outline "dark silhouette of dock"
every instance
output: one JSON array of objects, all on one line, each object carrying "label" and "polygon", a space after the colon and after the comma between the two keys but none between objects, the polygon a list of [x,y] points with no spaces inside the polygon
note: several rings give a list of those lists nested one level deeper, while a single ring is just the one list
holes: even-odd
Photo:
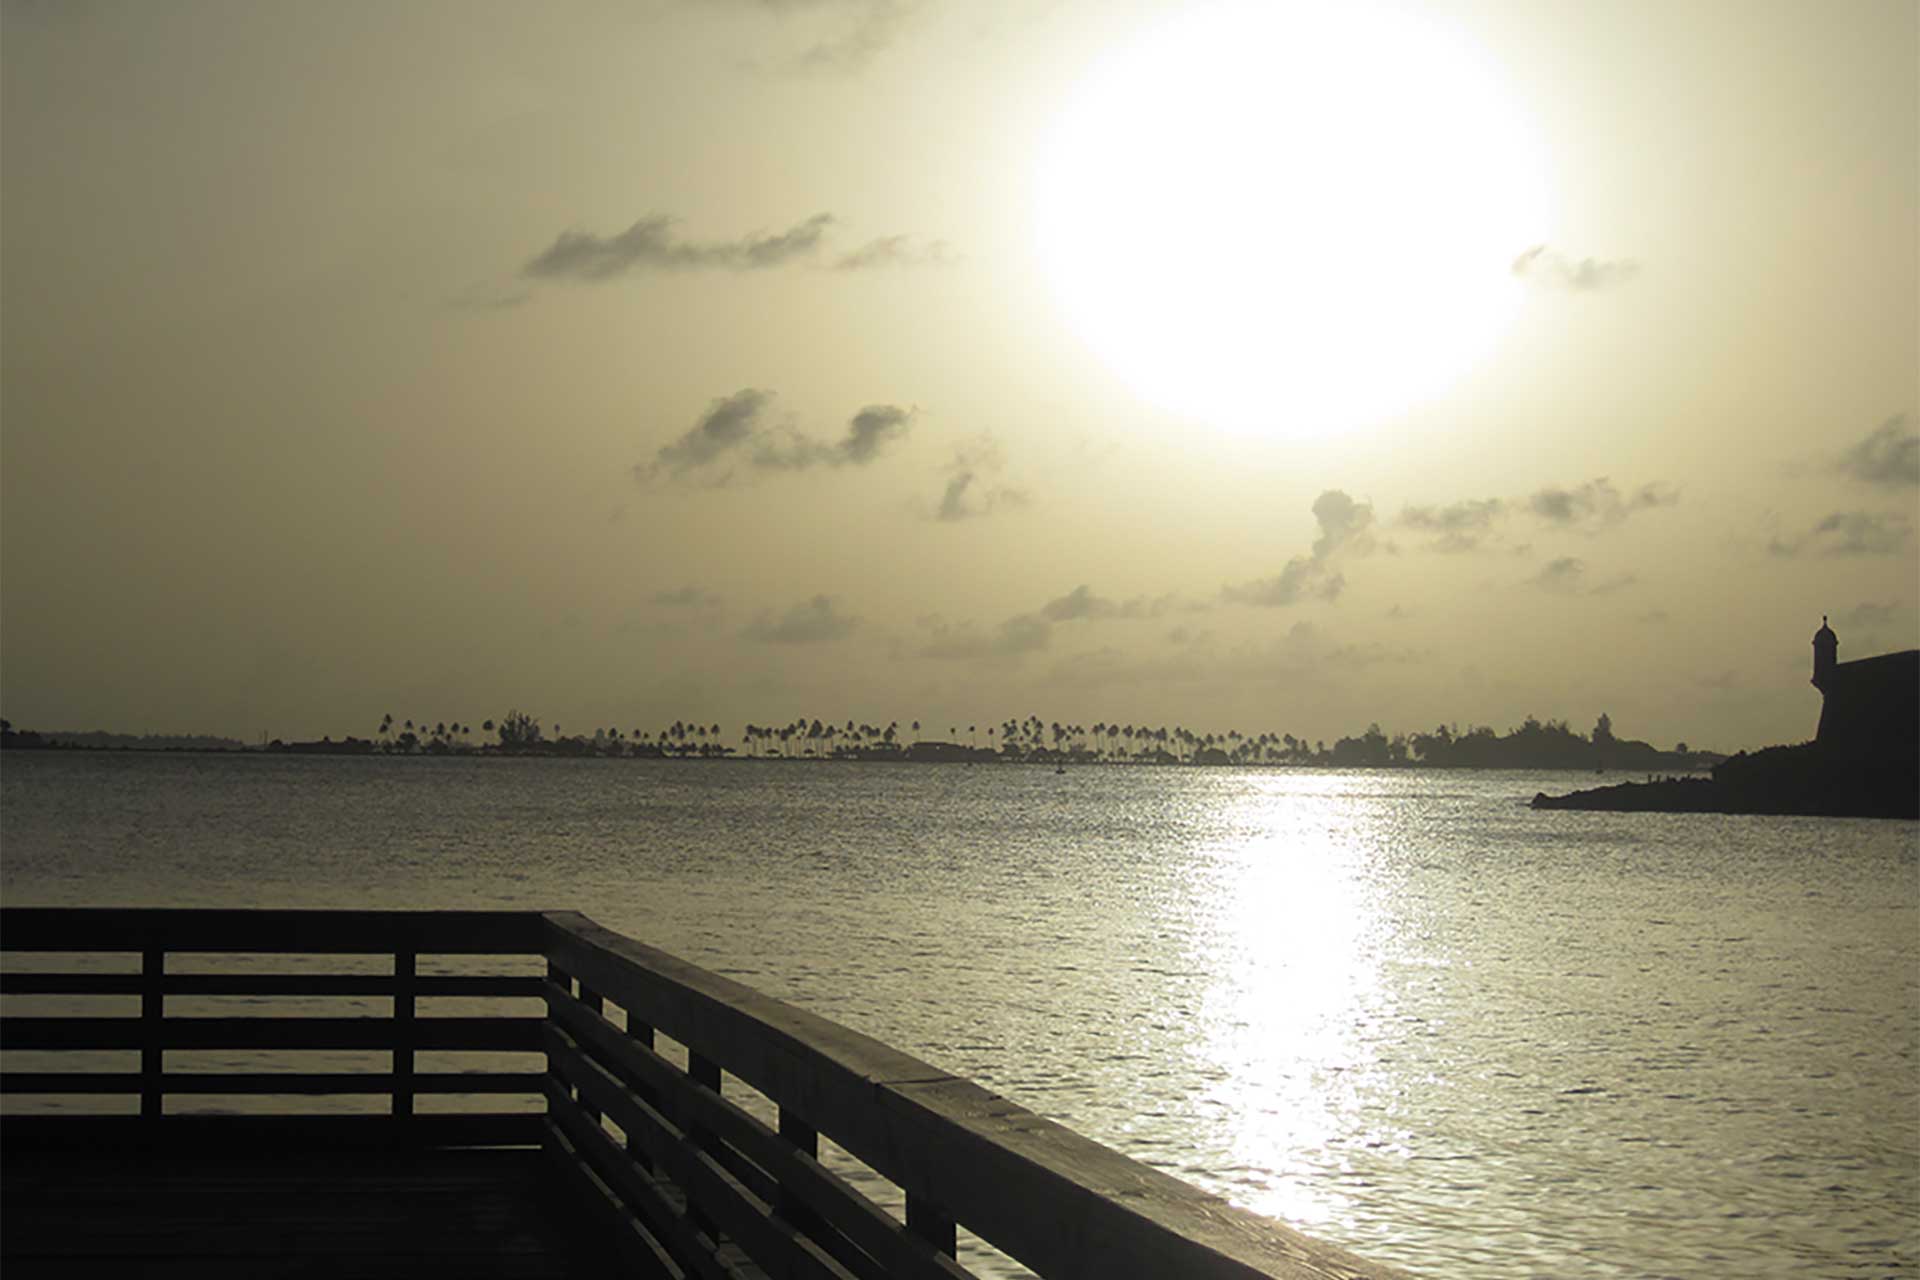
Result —
[{"label": "dark silhouette of dock", "polygon": [[594,1245],[594,1225],[581,1206],[559,1193],[537,1148],[319,1151],[290,1147],[124,1151],[9,1150],[0,1179],[5,1206],[3,1258],[8,1276],[100,1274],[209,1280],[288,1276],[343,1277],[452,1275],[480,1280],[556,1280],[612,1274],[619,1259]]}]

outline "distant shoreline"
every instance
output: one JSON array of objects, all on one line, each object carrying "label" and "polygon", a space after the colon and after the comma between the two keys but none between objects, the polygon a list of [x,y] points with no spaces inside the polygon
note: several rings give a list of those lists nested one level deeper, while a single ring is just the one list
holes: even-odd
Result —
[{"label": "distant shoreline", "polygon": [[[914,765],[972,765],[1092,768],[1206,768],[1265,770],[1314,770],[1348,772],[1533,772],[1586,773],[1590,767],[1560,763],[1430,763],[1417,761],[1383,764],[1173,759],[1117,759],[1063,754],[1057,757],[1013,756],[962,747],[957,752],[977,751],[977,755],[915,754],[911,748],[891,754],[854,755],[700,754],[629,753],[620,755],[547,751],[505,751],[495,748],[406,753],[359,750],[338,743],[339,750],[294,749],[242,744],[231,746],[143,746],[46,742],[30,745],[9,743],[5,750],[53,754],[100,754],[158,756],[191,755],[264,757],[309,756],[374,759],[396,762],[442,759],[661,762],[680,764],[740,764],[831,765],[855,763]],[[1651,785],[1651,780],[1624,784],[1631,786]],[[1706,780],[1700,775],[1681,780]]]},{"label": "distant shoreline", "polygon": [[[598,728],[590,734],[544,736],[537,720],[513,711],[497,728],[498,739],[473,740],[474,726],[442,723],[430,729],[384,719],[379,737],[249,743],[204,735],[125,735],[99,731],[18,731],[0,721],[0,747],[9,750],[70,750],[357,756],[603,759],[696,759],[1049,765],[1180,765],[1344,769],[1513,769],[1624,775],[1695,772],[1716,765],[1726,757],[1680,744],[1670,752],[1613,734],[1608,716],[1600,716],[1591,737],[1574,732],[1564,721],[1529,719],[1503,735],[1483,726],[1388,735],[1377,725],[1329,743],[1282,734],[1201,733],[1170,727],[1042,723],[1037,717],[987,726],[985,747],[971,726],[967,744],[950,739],[901,740],[899,724],[836,726],[804,719],[778,728],[747,724],[735,743],[720,727],[676,722],[657,733]],[[497,727],[490,719],[479,730],[493,736]]]}]

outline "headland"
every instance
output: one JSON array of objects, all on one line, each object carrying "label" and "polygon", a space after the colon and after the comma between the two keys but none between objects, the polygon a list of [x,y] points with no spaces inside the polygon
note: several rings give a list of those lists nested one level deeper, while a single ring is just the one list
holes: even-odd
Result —
[{"label": "headland", "polygon": [[1814,740],[1735,755],[1714,766],[1710,777],[1665,778],[1593,789],[1562,796],[1536,795],[1532,803],[1536,809],[1727,813],[1920,819],[1920,650],[1910,650],[1839,663],[1837,637],[1825,619],[1814,638],[1813,683],[1824,699]]}]

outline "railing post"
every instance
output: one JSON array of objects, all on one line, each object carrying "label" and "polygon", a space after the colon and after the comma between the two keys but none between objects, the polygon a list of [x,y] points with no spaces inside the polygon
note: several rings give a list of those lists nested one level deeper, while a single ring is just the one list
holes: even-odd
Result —
[{"label": "railing post", "polygon": [[[651,1025],[637,1020],[630,1008],[627,1012],[627,1036],[642,1047],[650,1051],[655,1048],[655,1031]],[[645,1151],[644,1145],[636,1134],[628,1134],[626,1148],[640,1166],[650,1172],[657,1172],[657,1167]],[[658,1105],[653,1090],[636,1084],[636,1093],[651,1106]]]},{"label": "railing post", "polygon": [[956,1220],[937,1205],[910,1192],[906,1195],[906,1224],[909,1231],[932,1245],[947,1256],[957,1258],[957,1225]]},{"label": "railing post", "polygon": [[143,1118],[156,1119],[162,1116],[164,1051],[163,1047],[165,948],[149,947],[143,950],[141,992],[141,1080],[140,1113]]},{"label": "railing post", "polygon": [[[687,1075],[694,1084],[711,1090],[717,1094],[721,1093],[721,1069],[718,1063],[704,1057],[689,1047]],[[689,1198],[687,1208],[689,1217],[697,1229],[718,1243],[720,1235],[717,1225]],[[712,1144],[712,1137],[703,1129],[691,1124],[686,1134],[689,1141],[698,1148],[709,1148]]]},{"label": "railing post", "polygon": [[[604,1003],[603,998],[582,981],[578,990],[578,999],[589,1011],[597,1015],[603,1013]],[[583,1097],[580,1104],[582,1110],[590,1120],[598,1124],[602,1117],[602,1112]]]},{"label": "railing post", "polygon": [[[572,976],[550,957],[547,962],[547,977],[548,981],[570,996],[573,990]],[[550,1058],[547,1068],[547,1073],[564,1093],[570,1098],[575,1096],[575,1092],[564,1076],[557,1072]],[[550,1021],[553,1017],[553,1011],[549,1007],[548,1016]]]},{"label": "railing post", "polygon": [[394,1036],[393,1064],[394,1082],[392,1110],[395,1117],[410,1118],[414,1112],[415,1101],[416,987],[417,953],[410,950],[396,951],[394,959],[395,990],[393,998]]},{"label": "railing post", "polygon": [[[816,1160],[819,1156],[818,1131],[785,1106],[778,1109],[778,1129],[780,1137],[805,1155]],[[790,1188],[782,1183],[775,1208],[781,1217],[806,1234],[813,1234],[819,1222],[818,1215]]]}]

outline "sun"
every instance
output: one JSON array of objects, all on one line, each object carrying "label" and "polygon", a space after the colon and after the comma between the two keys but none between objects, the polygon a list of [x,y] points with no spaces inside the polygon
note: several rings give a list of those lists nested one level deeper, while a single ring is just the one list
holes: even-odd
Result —
[{"label": "sun", "polygon": [[1076,86],[1041,148],[1035,185],[1037,253],[1071,328],[1141,396],[1173,412],[1214,426],[1293,438],[1320,437],[1394,414],[1439,393],[1487,353],[1522,300],[1510,265],[1522,251],[1549,238],[1545,172],[1525,119],[1502,94],[1497,69],[1470,42],[1416,15],[1388,8],[1239,2],[1188,8],[1099,60]]}]

